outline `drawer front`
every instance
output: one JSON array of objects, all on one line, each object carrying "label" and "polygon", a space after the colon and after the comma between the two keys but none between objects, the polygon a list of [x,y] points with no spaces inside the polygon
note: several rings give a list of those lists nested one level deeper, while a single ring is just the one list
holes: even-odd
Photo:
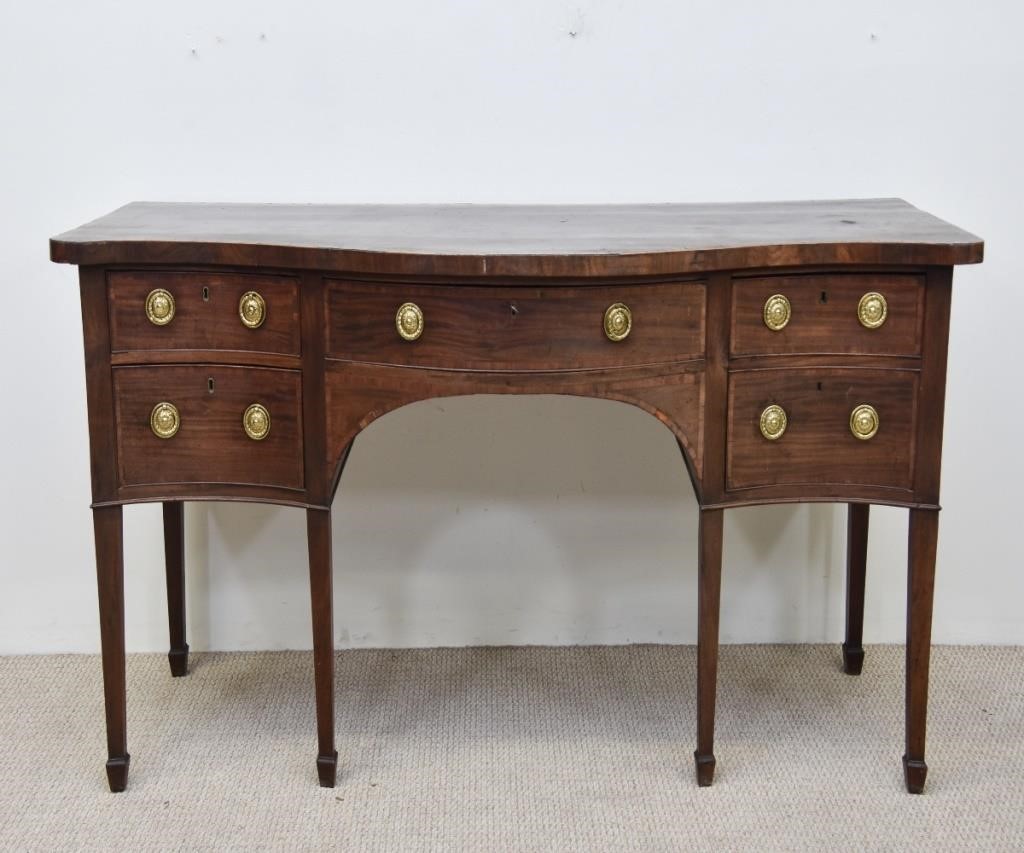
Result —
[{"label": "drawer front", "polygon": [[[119,367],[113,369],[116,429],[121,486],[163,483],[224,483],[302,488],[304,479],[301,410],[301,375],[299,371],[207,365],[183,366]],[[157,413],[154,427],[154,409],[160,404],[171,404],[178,415],[163,408]],[[159,437],[154,431],[173,432],[169,437]],[[250,406],[263,406],[267,417]],[[269,429],[260,437],[269,417]]]},{"label": "drawer front", "polygon": [[[330,357],[354,361],[440,368],[499,370],[557,370],[633,366],[699,358],[704,354],[704,284],[700,282],[621,286],[487,287],[387,284],[333,280],[327,288],[327,349]],[[411,302],[422,314],[422,333],[413,340],[404,339],[395,324],[398,310]],[[605,331],[605,312],[619,304],[629,311],[613,310],[611,334],[617,335],[628,326],[626,338],[614,342]],[[405,332],[415,334],[414,322]]]},{"label": "drawer front", "polygon": [[[284,276],[194,272],[190,273],[117,271],[108,274],[108,294],[112,351],[117,352],[144,350],[210,349],[298,355],[300,351],[298,284],[296,279]],[[173,313],[169,315],[167,297],[161,294],[159,303],[150,303],[151,312],[147,311],[148,296],[155,291],[165,291],[173,301]],[[248,297],[245,304],[247,325],[240,312],[243,295],[256,294],[258,298]]]},{"label": "drawer front", "polygon": [[[920,355],[923,300],[923,276],[903,274],[809,274],[735,279],[733,285],[731,353],[736,356],[767,354],[852,354],[914,356]],[[777,295],[784,296],[789,308],[789,318],[782,329],[770,328],[765,317],[767,301]],[[775,301],[771,321],[775,326],[785,319],[785,302]],[[884,317],[879,324],[880,308],[884,303]],[[861,320],[862,299],[866,325]]]},{"label": "drawer front", "polygon": [[[733,489],[790,484],[849,484],[912,489],[913,444],[918,381],[916,371],[845,368],[816,369],[771,369],[734,372],[729,380],[727,467],[727,487]],[[861,405],[871,406],[877,414],[877,433],[866,439],[854,436],[850,418]],[[762,432],[762,415],[771,406],[781,407],[785,420],[784,432],[771,441]],[[781,424],[778,414],[769,412],[764,425],[769,434],[777,433]],[[870,414],[862,412],[861,431],[870,423]]]}]

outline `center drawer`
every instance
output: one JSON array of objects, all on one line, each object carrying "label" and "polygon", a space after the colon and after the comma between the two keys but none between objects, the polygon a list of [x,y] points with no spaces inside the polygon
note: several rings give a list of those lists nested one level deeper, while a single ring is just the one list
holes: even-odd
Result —
[{"label": "center drawer", "polygon": [[164,483],[222,483],[277,486],[301,490],[304,480],[301,410],[301,375],[300,371],[215,365],[113,367],[113,388],[120,483],[125,486]]},{"label": "center drawer", "polygon": [[651,284],[533,287],[442,286],[334,280],[327,283],[327,356],[345,360],[448,369],[528,371],[624,367],[702,358],[704,353],[705,284],[701,281]]}]

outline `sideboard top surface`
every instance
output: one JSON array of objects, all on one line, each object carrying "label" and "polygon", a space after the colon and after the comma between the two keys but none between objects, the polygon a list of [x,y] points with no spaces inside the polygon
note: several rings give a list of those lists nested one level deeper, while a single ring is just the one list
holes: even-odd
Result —
[{"label": "sideboard top surface", "polygon": [[713,270],[839,264],[878,264],[949,265],[981,262],[984,253],[981,239],[898,199],[689,204],[571,205],[329,205],[177,203],[135,202],[51,240],[51,260],[84,265],[171,263],[286,267],[375,274],[481,276],[615,276],[700,273]]}]

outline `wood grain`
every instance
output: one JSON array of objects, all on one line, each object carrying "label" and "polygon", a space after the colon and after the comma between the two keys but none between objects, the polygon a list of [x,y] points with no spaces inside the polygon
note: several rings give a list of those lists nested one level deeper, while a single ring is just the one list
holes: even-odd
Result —
[{"label": "wood grain", "polygon": [[[595,369],[657,364],[703,358],[705,285],[700,281],[651,285],[520,287],[454,287],[450,285],[396,285],[334,280],[327,286],[327,349],[329,357],[355,361],[450,369],[510,371]],[[402,340],[395,327],[396,310],[405,302],[413,302],[424,312],[424,331],[416,341]],[[605,334],[603,325],[605,310],[614,303],[626,304],[632,313],[632,327],[627,339],[613,343]]]},{"label": "wood grain", "polygon": [[981,262],[984,247],[981,239],[897,199],[698,204],[501,206],[489,205],[269,205],[134,202],[100,219],[51,240],[51,259],[79,264],[197,263],[299,268],[385,274],[480,276],[591,276],[644,275],[816,264],[887,264],[946,265]]},{"label": "wood grain", "polygon": [[869,517],[870,505],[850,503],[848,507],[847,540],[846,603],[845,637],[842,647],[843,669],[848,675],[859,675],[862,670],[864,656],[863,633]]},{"label": "wood grain", "polygon": [[[112,351],[119,352],[142,350],[194,350],[211,349],[298,355],[300,351],[300,335],[297,280],[293,277],[216,272],[115,271],[108,274],[108,289]],[[167,325],[158,326],[149,321],[145,312],[145,298],[155,288],[166,289],[175,299],[175,315]],[[243,294],[249,291],[260,293],[266,304],[266,316],[262,325],[254,329],[243,325],[239,315],[239,302]]]},{"label": "wood grain", "polygon": [[[175,483],[226,483],[282,486],[301,490],[303,483],[301,395],[301,372],[216,365],[189,366],[119,367],[113,369],[116,406],[116,430],[120,464],[120,482],[124,485]],[[178,407],[181,423],[178,433],[169,439],[155,437],[148,422],[154,405],[165,401]],[[259,402],[270,411],[271,429],[266,438],[256,442],[245,434],[241,420],[248,405]],[[212,379],[215,391],[208,390]]]},{"label": "wood grain", "polygon": [[[809,493],[822,484],[857,484],[911,490],[918,373],[912,370],[872,370],[852,368],[798,369],[767,369],[735,372],[730,376],[727,463],[727,481],[730,489],[783,484],[806,484]],[[849,419],[853,408],[865,402],[878,411],[880,428],[871,440],[859,440],[850,432]],[[761,411],[770,404],[781,405],[789,422],[783,437],[771,442],[762,436],[759,426]]]},{"label": "wood grain", "polygon": [[[249,500],[303,507],[307,514],[320,783],[335,783],[330,502],[357,435],[377,418],[413,401],[467,394],[563,394],[623,401],[658,417],[676,436],[700,506],[696,773],[700,785],[712,782],[724,507],[761,503],[836,501],[849,502],[847,627],[843,651],[846,671],[860,671],[869,502],[910,507],[905,774],[909,791],[923,790],[926,708],[952,264],[980,262],[982,240],[896,199],[741,204],[568,206],[215,205],[134,203],[50,242],[53,260],[82,264],[80,273],[110,788],[122,791],[127,781],[122,503],[163,500],[172,671],[185,672],[183,500]],[[426,332],[414,343],[398,339],[394,311],[404,301],[414,301],[426,312]],[[155,327],[144,317],[144,297],[157,286],[173,292],[177,313],[169,326]],[[870,331],[857,322],[856,303],[867,290],[883,293],[890,309],[885,325]],[[602,332],[604,309],[622,301],[633,311],[633,330],[625,342],[613,343]],[[149,412],[163,400],[176,404],[183,420],[178,435],[161,441],[150,432]],[[238,298],[248,289],[259,291],[269,306],[265,325],[250,331],[238,318]],[[762,324],[764,299],[784,292],[794,309],[789,326],[777,334]],[[869,442],[849,433],[850,411],[861,402],[877,408],[882,426]],[[257,401],[272,413],[269,438],[255,443],[242,431],[242,412]],[[785,407],[789,427],[780,441],[767,442],[757,424],[769,402]]]},{"label": "wood grain", "polygon": [[704,787],[712,784],[716,763],[713,749],[714,737],[718,655],[721,576],[724,515],[722,511],[702,509],[700,513],[698,539],[698,588],[697,745],[694,755],[698,785]]},{"label": "wood grain", "polygon": [[438,397],[478,394],[553,394],[594,397],[630,403],[653,415],[673,431],[683,447],[696,494],[700,499],[703,431],[702,411],[704,387],[701,362],[693,362],[657,369],[591,371],[572,373],[543,373],[495,374],[386,367],[329,360],[327,368],[326,385],[329,481],[337,483],[337,471],[351,442],[364,428],[383,415],[411,402]]},{"label": "wood grain", "polygon": [[181,677],[187,675],[189,646],[186,641],[186,613],[184,519],[183,502],[169,501],[162,504],[169,639],[168,659],[172,676]]},{"label": "wood grain", "polygon": [[[874,273],[763,276],[752,278],[738,278],[734,281],[730,349],[732,355],[789,354],[844,354],[918,356],[920,352],[924,286],[924,276]],[[882,326],[871,330],[860,324],[857,311],[861,297],[868,292],[881,292],[888,304],[888,315]],[[773,294],[784,294],[791,304],[792,317],[783,329],[776,331],[765,326],[763,315],[765,301]]]}]

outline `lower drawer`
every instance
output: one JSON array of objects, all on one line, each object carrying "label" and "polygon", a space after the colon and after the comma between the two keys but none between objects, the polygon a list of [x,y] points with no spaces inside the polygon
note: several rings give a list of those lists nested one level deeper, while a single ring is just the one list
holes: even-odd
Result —
[{"label": "lower drawer", "polygon": [[119,367],[112,369],[120,482],[121,486],[169,483],[221,483],[276,486],[302,490],[304,478],[301,408],[301,375],[299,371],[214,365]]},{"label": "lower drawer", "polygon": [[729,387],[726,479],[729,490],[789,484],[853,484],[911,490],[918,378],[914,370],[839,368],[814,369],[768,369],[733,372],[730,376]]}]

